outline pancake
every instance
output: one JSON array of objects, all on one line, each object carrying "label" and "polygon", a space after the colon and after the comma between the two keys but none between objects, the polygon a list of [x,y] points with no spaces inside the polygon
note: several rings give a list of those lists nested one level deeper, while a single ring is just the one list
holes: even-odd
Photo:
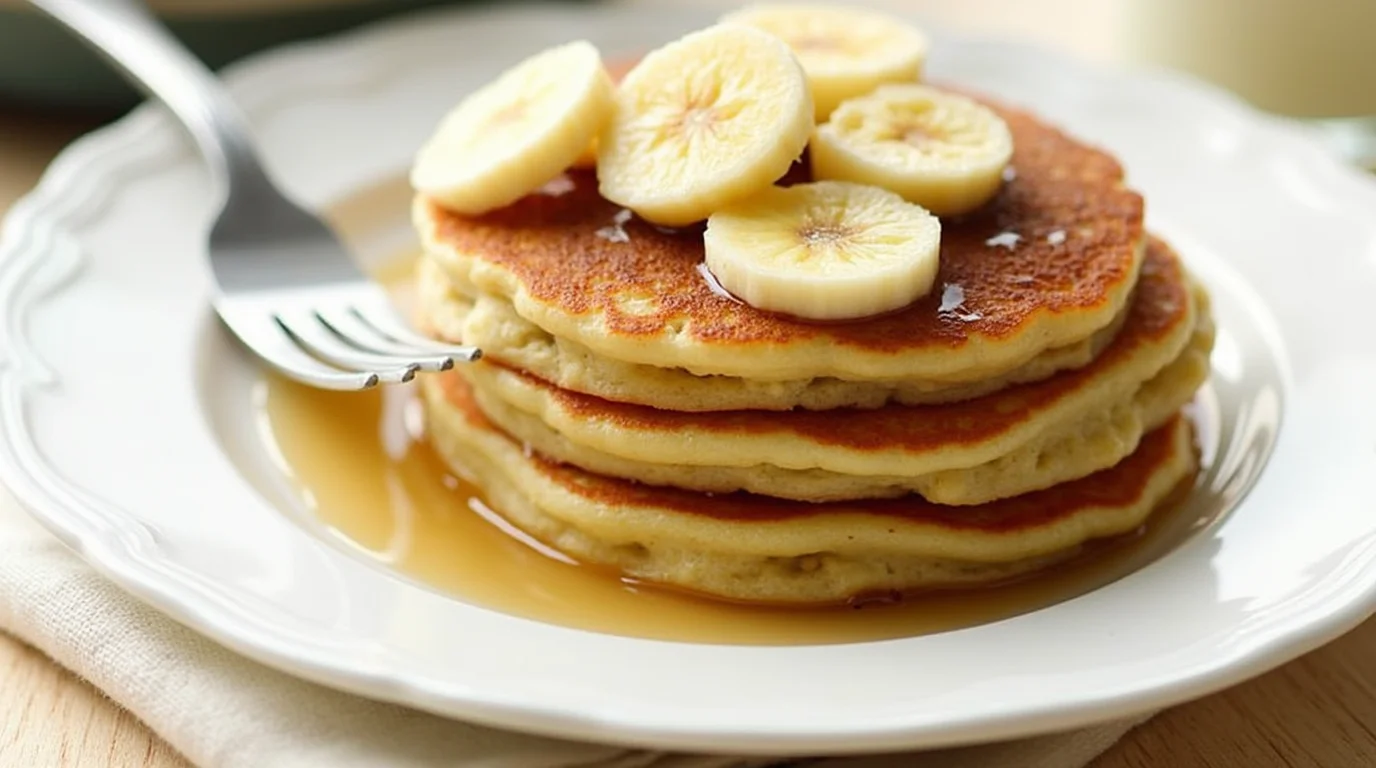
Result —
[{"label": "pancake", "polygon": [[942,507],[911,496],[899,499],[808,504],[745,494],[713,496],[609,478],[556,463],[524,450],[481,415],[462,379],[423,378],[430,442],[455,471],[474,482],[503,516],[527,533],[584,563],[611,568],[627,576],[733,600],[770,603],[835,603],[874,594],[993,582],[1042,568],[1074,554],[1087,541],[1132,531],[1193,471],[1196,463],[1188,421],[1178,416],[1144,438],[1135,453],[1110,469],[1047,490],[975,507]]},{"label": "pancake", "polygon": [[491,367],[464,369],[475,400],[484,414],[502,430],[543,456],[597,473],[653,484],[716,493],[743,491],[775,497],[813,502],[871,498],[890,498],[915,493],[933,502],[948,505],[974,505],[1038,490],[1112,466],[1133,451],[1144,434],[1162,425],[1191,400],[1208,375],[1214,327],[1203,317],[1183,354],[1126,398],[1105,409],[1056,426],[1004,456],[976,466],[915,476],[849,475],[817,469],[786,469],[770,464],[727,466],[676,463],[658,464],[608,453],[575,443],[546,425],[540,418],[491,393],[490,388],[545,386],[513,373]]},{"label": "pancake", "polygon": [[695,375],[681,368],[665,368],[610,359],[571,339],[552,336],[519,315],[509,301],[485,294],[472,299],[455,292],[442,268],[432,259],[424,258],[416,265],[420,322],[432,335],[455,341],[464,340],[483,349],[486,357],[535,376],[559,387],[617,402],[627,402],[680,411],[827,409],[852,407],[875,408],[890,402],[911,405],[954,402],[988,394],[1012,385],[1042,380],[1057,372],[1086,365],[1112,341],[1129,313],[1121,310],[1111,323],[1084,340],[1048,350],[1006,373],[972,382],[946,382],[935,380],[852,381],[831,377],[770,381],[718,375]]},{"label": "pancake", "polygon": [[[478,404],[492,421],[555,457],[592,470],[646,481],[714,491],[743,489],[804,500],[894,495],[910,489],[945,504],[969,504],[1039,488],[1101,469],[1128,454],[1146,428],[1158,424],[1189,399],[1206,375],[1212,332],[1204,290],[1193,288],[1178,260],[1164,243],[1153,239],[1126,324],[1112,345],[1090,365],[1046,380],[959,403],[929,406],[887,406],[879,409],[822,411],[685,413],[617,403],[559,389],[501,366],[484,363],[445,375],[472,379]],[[1166,412],[1149,413],[1135,398],[1141,390],[1167,392],[1149,399],[1166,404]],[[704,471],[675,480],[675,471],[684,467],[727,468],[727,472]],[[1093,439],[1098,452],[1075,442]],[[991,473],[998,482],[980,487]],[[1153,387],[1142,386],[1159,375]]]},{"label": "pancake", "polygon": [[[840,324],[810,323],[753,309],[712,288],[698,268],[704,259],[701,227],[669,232],[630,216],[597,194],[593,173],[573,170],[515,204],[479,217],[463,217],[418,196],[412,209],[426,253],[443,267],[456,291],[471,298],[490,296],[510,303],[516,313],[544,333],[579,344],[599,356],[628,363],[773,382],[831,378],[853,381],[969,383],[1002,376],[1050,350],[1078,344],[1112,323],[1130,297],[1143,253],[1142,198],[1124,186],[1122,169],[1110,155],[1080,143],[1026,113],[992,104],[1008,123],[1014,137],[1013,176],[993,201],[970,215],[944,222],[937,289],[908,307],[888,315]],[[1009,247],[990,239],[1011,233],[1019,239]]]}]

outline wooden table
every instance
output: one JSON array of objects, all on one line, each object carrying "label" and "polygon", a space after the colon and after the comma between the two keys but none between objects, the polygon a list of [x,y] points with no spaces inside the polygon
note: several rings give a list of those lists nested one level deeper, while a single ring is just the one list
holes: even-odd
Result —
[{"label": "wooden table", "polygon": [[[1251,682],[1163,713],[1139,728],[1095,762],[1094,768],[1142,768],[1161,766],[1247,766],[1251,768],[1315,766],[1342,768],[1376,765],[1376,622],[1375,618],[1342,639]],[[0,766],[108,765],[166,768],[186,765],[184,759],[147,728],[92,687],[57,667],[37,652],[0,633]],[[946,0],[910,0],[910,5],[952,25],[986,33],[1030,38],[1093,58],[1111,57],[1114,3],[1097,0]],[[44,115],[0,110],[0,213],[35,182],[43,167],[68,141],[97,124],[91,117]]]}]

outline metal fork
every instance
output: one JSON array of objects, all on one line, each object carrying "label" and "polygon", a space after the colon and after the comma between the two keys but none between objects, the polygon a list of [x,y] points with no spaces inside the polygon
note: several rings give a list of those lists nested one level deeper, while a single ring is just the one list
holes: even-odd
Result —
[{"label": "metal fork", "polygon": [[208,236],[208,255],[216,287],[212,302],[220,318],[246,346],[279,372],[306,384],[329,389],[352,390],[411,380],[418,371],[446,370],[459,361],[475,361],[482,353],[475,347],[444,344],[416,334],[400,319],[382,288],[363,273],[324,222],[286,198],[268,176],[252,143],[246,121],[214,74],[176,41],[139,0],[29,0],[110,61],[132,82],[169,107],[199,147],[221,194],[221,208]]}]

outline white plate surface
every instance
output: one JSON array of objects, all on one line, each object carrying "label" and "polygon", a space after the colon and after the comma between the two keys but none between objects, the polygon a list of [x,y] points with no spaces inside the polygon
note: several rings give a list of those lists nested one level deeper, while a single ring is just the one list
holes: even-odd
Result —
[{"label": "white plate surface", "polygon": [[[1194,533],[1169,555],[1106,587],[1047,609],[988,625],[922,637],[865,644],[783,648],[694,645],[606,636],[506,616],[422,589],[320,540],[263,475],[271,462],[254,449],[251,403],[260,374],[212,322],[199,248],[212,202],[205,175],[167,119],[149,107],[74,144],[9,217],[0,261],[0,477],[42,522],[116,583],[176,618],[256,660],[329,685],[460,717],[552,734],[664,747],[803,753],[940,745],[1035,733],[1139,712],[1202,694],[1268,669],[1335,636],[1367,616],[1376,602],[1376,353],[1369,311],[1376,292],[1376,186],[1338,165],[1290,129],[1213,92],[1172,78],[1097,71],[1034,49],[937,37],[931,73],[1021,103],[1120,156],[1147,199],[1150,225],[1173,242],[1217,295],[1221,333],[1213,387],[1223,403],[1222,457],[1206,481],[1212,498],[1237,505],[1221,524]],[[504,7],[494,12],[430,14],[330,42],[275,52],[235,68],[231,77],[276,173],[302,201],[323,208],[361,188],[396,177],[441,113],[466,91],[529,51],[584,36],[611,52],[642,49],[707,22],[703,11]],[[375,224],[355,222],[363,256],[391,255],[408,242],[403,209]],[[1272,443],[1275,450],[1254,489],[1245,493]]]}]

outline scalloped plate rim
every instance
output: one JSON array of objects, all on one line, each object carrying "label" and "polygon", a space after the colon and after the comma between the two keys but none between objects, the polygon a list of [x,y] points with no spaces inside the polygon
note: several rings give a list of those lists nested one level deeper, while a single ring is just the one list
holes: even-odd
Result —
[{"label": "scalloped plate rim", "polygon": [[[225,620],[224,606],[192,601],[168,584],[119,541],[90,528],[47,488],[14,462],[13,420],[7,420],[0,478],[40,522],[89,561],[98,572],[164,613],[239,652],[284,671],[361,694],[484,722],[559,735],[664,747],[695,748],[706,741],[724,748],[757,751],[836,749],[868,751],[917,745],[934,746],[1027,735],[1145,711],[1205,694],[1260,673],[1344,633],[1376,610],[1376,568],[1367,567],[1345,581],[1346,590],[1330,592],[1326,603],[1307,606],[1308,620],[1291,617],[1287,629],[1272,628],[1270,635],[1237,645],[1233,655],[1216,657],[1211,669],[1182,671],[1141,689],[1050,706],[1016,717],[969,718],[958,725],[943,724],[910,728],[882,726],[871,732],[814,733],[700,732],[690,727],[677,729],[647,727],[566,710],[541,710],[527,702],[501,701],[490,692],[465,691],[356,666],[346,670],[296,652]],[[45,226],[61,228],[70,222],[48,210],[63,198],[79,170],[136,145],[139,134],[161,124],[162,116],[146,105],[117,123],[87,135],[63,152],[31,195],[16,203],[7,219],[0,254],[0,286],[18,270],[32,266],[37,250],[12,243],[16,231],[25,234]],[[275,68],[321,60],[386,40],[396,45],[411,30],[436,17],[469,17],[472,10],[429,12],[325,41],[262,54],[233,67],[229,79],[243,88],[255,77],[262,82]],[[1290,144],[1289,150],[1309,154],[1316,164],[1314,174],[1351,178],[1354,194],[1376,196],[1359,178],[1305,143],[1298,132],[1208,88],[1171,76],[1130,75],[1215,103],[1251,121],[1254,130]],[[0,407],[11,416],[22,389],[42,384],[41,368],[0,360]],[[1041,57],[1065,67],[1066,59],[1025,46],[999,44],[1012,55]]]}]

